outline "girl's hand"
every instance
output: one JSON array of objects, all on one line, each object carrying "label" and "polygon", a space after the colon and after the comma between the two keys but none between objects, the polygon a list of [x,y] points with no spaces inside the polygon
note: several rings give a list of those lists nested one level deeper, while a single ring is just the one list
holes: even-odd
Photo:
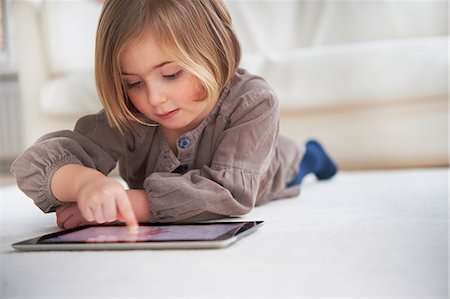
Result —
[{"label": "girl's hand", "polygon": [[134,230],[138,228],[138,224],[134,210],[127,193],[120,183],[113,179],[106,176],[100,172],[94,169],[75,164],[69,164],[61,167],[53,174],[51,185],[51,189],[54,196],[61,201],[66,202],[76,202],[79,210],[86,221],[99,223],[112,222],[116,220],[122,221],[126,223],[130,230]]},{"label": "girl's hand", "polygon": [[[69,229],[89,224],[95,224],[95,222],[90,222],[85,219],[82,214],[79,208],[77,203],[64,203],[66,204],[57,207],[56,210],[57,224],[60,228],[65,229]],[[142,190],[126,190],[128,196],[132,202],[137,217],[140,222],[146,222],[149,220],[148,213],[148,201],[144,191]],[[119,216],[119,221],[123,221]]]},{"label": "girl's hand", "polygon": [[94,222],[88,222],[82,215],[76,203],[67,203],[63,205],[56,208],[57,225],[63,229],[68,229],[88,224],[92,224]]},{"label": "girl's hand", "polygon": [[78,207],[83,217],[89,222],[95,222],[99,223],[112,222],[117,220],[126,222],[126,223],[130,230],[134,230],[139,226],[132,206],[125,190],[120,183],[113,179],[102,175],[99,175],[85,180],[80,186],[77,198]]}]

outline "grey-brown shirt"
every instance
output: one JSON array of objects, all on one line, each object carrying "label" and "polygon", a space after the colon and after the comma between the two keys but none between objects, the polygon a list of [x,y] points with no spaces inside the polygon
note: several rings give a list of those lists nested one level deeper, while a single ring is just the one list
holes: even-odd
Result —
[{"label": "grey-brown shirt", "polygon": [[299,193],[299,185],[287,189],[286,184],[295,177],[304,148],[279,134],[279,107],[276,95],[263,79],[239,68],[233,79],[224,89],[213,110],[199,126],[180,137],[177,141],[178,155],[173,153],[163,138],[160,128],[141,125],[136,126],[138,134],[127,132],[123,135],[109,125],[104,111],[80,118],[73,131],[59,131],[45,135],[16,159],[11,168],[20,189],[34,200],[35,204],[45,212],[50,212],[63,203],[56,199],[51,192],[50,183],[54,172],[63,165],[75,163],[96,169],[105,174],[110,173],[119,161],[121,175],[131,189],[145,189],[150,205],[150,219],[154,222],[185,221],[247,214],[253,207],[274,199],[294,196]]}]

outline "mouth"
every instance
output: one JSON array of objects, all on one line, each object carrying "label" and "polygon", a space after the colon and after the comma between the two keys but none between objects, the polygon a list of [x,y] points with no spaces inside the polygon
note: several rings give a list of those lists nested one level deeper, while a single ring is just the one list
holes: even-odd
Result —
[{"label": "mouth", "polygon": [[175,109],[174,109],[170,111],[158,114],[156,114],[157,117],[163,119],[169,119],[175,116],[175,114],[181,109],[177,108]]}]

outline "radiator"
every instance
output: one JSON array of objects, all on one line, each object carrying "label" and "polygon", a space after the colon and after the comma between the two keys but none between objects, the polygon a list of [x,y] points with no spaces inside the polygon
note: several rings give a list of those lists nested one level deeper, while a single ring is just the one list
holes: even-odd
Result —
[{"label": "radiator", "polygon": [[13,75],[14,76],[4,76],[0,77],[0,164],[2,172],[7,169],[13,160],[22,150],[22,130],[20,110],[20,102],[19,89],[17,80],[17,76]]}]

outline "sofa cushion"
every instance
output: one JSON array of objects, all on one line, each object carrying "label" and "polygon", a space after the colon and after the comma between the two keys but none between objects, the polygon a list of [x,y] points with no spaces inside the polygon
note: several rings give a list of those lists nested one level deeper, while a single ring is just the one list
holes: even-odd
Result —
[{"label": "sofa cushion", "polygon": [[94,75],[93,71],[74,71],[64,75],[58,76],[45,82],[41,90],[40,99],[41,107],[44,113],[61,116],[80,116],[89,113],[97,112],[101,107],[96,91]]},{"label": "sofa cushion", "polygon": [[50,75],[65,73],[78,70],[92,69],[94,62],[94,53],[97,24],[102,6],[100,1],[44,1],[42,4],[40,19],[43,40],[42,41],[45,52]]}]

